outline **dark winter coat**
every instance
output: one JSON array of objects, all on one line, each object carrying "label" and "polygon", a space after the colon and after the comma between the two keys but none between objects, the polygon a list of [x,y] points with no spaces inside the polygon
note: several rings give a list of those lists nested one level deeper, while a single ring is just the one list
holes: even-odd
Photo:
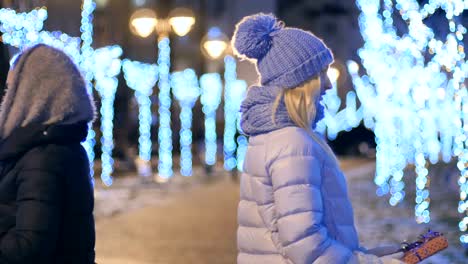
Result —
[{"label": "dark winter coat", "polygon": [[90,264],[95,262],[95,231],[93,215],[94,200],[87,155],[80,143],[87,137],[87,126],[86,122],[69,125],[47,125],[31,124],[25,127],[16,128],[7,138],[0,143],[0,264]]}]

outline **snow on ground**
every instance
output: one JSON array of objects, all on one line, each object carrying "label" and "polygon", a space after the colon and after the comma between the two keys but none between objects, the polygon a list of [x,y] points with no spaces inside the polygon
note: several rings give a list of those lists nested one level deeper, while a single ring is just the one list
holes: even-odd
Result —
[{"label": "snow on ground", "polygon": [[[192,178],[175,177],[173,181],[165,184],[144,184],[137,176],[129,176],[116,179],[116,184],[108,189],[98,185],[96,189],[97,253],[99,264],[168,264],[189,263],[212,264],[235,263],[236,253],[235,241],[236,223],[236,209],[238,198],[238,183],[232,180],[231,175],[217,168],[211,177],[207,177],[203,169],[197,167]],[[460,216],[457,211],[457,197],[456,184],[446,176],[455,173],[450,165],[439,165],[433,170],[431,211],[432,222],[426,226],[416,224],[413,217],[414,185],[410,179],[415,179],[410,170],[406,173],[407,185],[407,196],[404,203],[394,207],[389,205],[386,197],[376,197],[373,181],[375,164],[373,160],[341,159],[341,164],[348,180],[349,192],[354,207],[356,223],[361,242],[365,247],[402,242],[404,240],[413,241],[429,227],[444,234],[448,237],[450,245],[448,249],[422,263],[429,264],[460,263],[468,263],[458,239],[460,234],[457,227]]]}]

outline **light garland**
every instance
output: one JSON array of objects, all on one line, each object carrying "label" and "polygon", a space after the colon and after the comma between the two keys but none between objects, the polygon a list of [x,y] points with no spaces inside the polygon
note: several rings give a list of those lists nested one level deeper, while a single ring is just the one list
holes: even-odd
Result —
[{"label": "light garland", "polygon": [[247,140],[245,136],[241,135],[236,139],[236,135],[240,130],[240,105],[245,96],[247,85],[245,81],[237,79],[236,66],[236,60],[231,56],[225,56],[225,89],[224,93],[225,105],[224,109],[225,115],[224,147],[224,168],[229,171],[237,168],[242,171],[243,162],[247,146]]},{"label": "light garland", "polygon": [[333,87],[327,91],[323,97],[322,102],[325,108],[324,114],[324,118],[317,123],[316,126],[315,131],[327,136],[329,140],[334,140],[340,131],[350,131],[352,128],[357,127],[362,119],[362,114],[363,108],[356,109],[356,100],[357,102],[356,94],[352,91],[347,94],[346,99],[346,107],[340,111],[339,110],[341,104],[341,100],[337,93],[337,89],[338,70],[330,68],[327,73]]},{"label": "light garland", "polygon": [[48,17],[46,8],[37,9],[27,13],[18,13],[12,9],[2,8],[0,11],[0,30],[3,34],[1,40],[5,43],[15,47],[24,47],[29,45],[32,43],[37,43],[39,39],[39,32],[41,32],[43,28],[44,22]]},{"label": "light garland", "polygon": [[150,164],[152,148],[151,133],[152,118],[151,107],[152,103],[150,97],[152,95],[153,89],[158,79],[158,67],[154,64],[147,64],[126,59],[123,62],[123,69],[125,78],[128,86],[135,91],[135,97],[139,106],[139,155],[139,162],[137,165],[140,176],[149,177],[152,175],[151,164]]},{"label": "light garland", "polygon": [[[247,87],[247,83],[243,80],[236,80],[231,84],[229,97],[230,97],[232,110],[235,114],[236,120],[236,127],[237,133],[241,131],[240,121],[241,119],[240,106],[246,95]],[[236,162],[237,170],[242,172],[243,170],[244,161],[247,149],[248,143],[247,137],[241,133],[236,139],[237,147],[236,157],[237,161]]]},{"label": "light garland", "polygon": [[80,59],[80,45],[81,39],[77,37],[71,37],[59,31],[50,32],[46,31],[42,31],[44,22],[48,16],[46,8],[40,8],[27,13],[17,13],[13,10],[9,9],[0,9],[0,30],[3,34],[1,39],[5,43],[23,50],[34,45],[41,43],[46,44],[64,51],[68,55],[71,57],[74,62],[78,64]]},{"label": "light garland", "polygon": [[165,37],[158,42],[159,52],[158,60],[159,70],[159,128],[158,135],[159,151],[158,172],[158,176],[165,180],[173,176],[172,161],[172,148],[173,150],[172,141],[171,118],[170,106],[171,108],[170,83],[170,78],[169,74],[170,70],[170,42],[169,38]]},{"label": "light garland", "polygon": [[200,90],[196,74],[193,69],[186,69],[185,71],[172,73],[171,80],[172,91],[176,99],[178,100],[181,107],[180,119],[181,123],[180,140],[181,153],[180,156],[180,172],[182,176],[192,176],[192,152],[191,148],[192,138],[192,133],[191,129],[192,123],[192,109],[196,100],[200,94]]},{"label": "light garland", "polygon": [[[80,29],[81,33],[81,50],[79,63],[84,79],[88,93],[91,94],[93,93],[93,87],[91,82],[93,78],[92,64],[93,62],[94,51],[91,46],[93,39],[93,26],[92,22],[93,18],[93,13],[96,7],[95,3],[91,0],[83,0],[82,4],[81,21],[81,25]],[[96,134],[93,129],[91,124],[89,124],[88,133],[86,141],[82,143],[83,146],[86,150],[90,164],[90,168],[91,176],[94,182],[94,160],[95,156],[94,152],[95,138]]]},{"label": "light garland", "polygon": [[[467,96],[464,83],[468,70],[462,41],[467,29],[461,24],[459,16],[468,6],[468,1],[458,0],[431,0],[422,7],[414,0],[386,0],[382,2],[377,0],[357,0],[357,5],[361,12],[359,23],[365,44],[358,53],[368,74],[359,77],[357,64],[351,61],[347,64],[361,105],[364,124],[375,131],[377,146],[377,168],[375,181],[378,186],[377,195],[391,194],[390,203],[394,206],[404,198],[403,170],[408,163],[414,163],[417,176],[416,181],[416,198],[415,215],[417,222],[426,223],[430,221],[429,204],[430,206],[427,160],[433,163],[439,162],[439,155],[447,163],[452,156],[458,156],[459,160],[458,164],[461,174],[459,181],[460,187],[460,197],[459,212],[467,214],[468,205],[467,196],[467,173],[465,165],[468,161],[467,140],[468,108],[464,109]],[[425,19],[434,13],[439,8],[445,12],[450,31],[445,40],[438,40],[432,29],[424,24]],[[398,14],[408,24],[408,33],[403,36],[397,35],[393,19]],[[460,223],[460,231],[467,231],[468,218],[465,217]],[[468,235],[462,235],[461,241],[468,244]]]},{"label": "light garland", "polygon": [[221,76],[217,73],[208,73],[201,76],[200,80],[201,92],[201,102],[203,106],[202,110],[205,115],[205,161],[206,165],[210,166],[214,166],[216,163],[217,144],[216,121],[216,111],[221,101],[222,91],[222,83]]},{"label": "light garland", "polygon": [[[455,101],[459,111],[459,115],[460,119],[457,123],[458,132],[455,137],[455,147],[454,151],[458,158],[457,166],[461,173],[458,182],[460,189],[460,200],[458,206],[458,212],[465,215],[459,223],[459,230],[464,233],[460,237],[460,241],[468,246],[468,196],[468,169],[466,164],[468,164],[468,95],[467,90],[462,81],[468,77],[466,74],[464,77],[457,81],[452,82],[455,84],[460,84],[455,95]],[[465,68],[465,73],[468,73],[467,69],[468,67]]]},{"label": "light garland", "polygon": [[93,70],[96,82],[95,87],[99,93],[101,98],[101,132],[102,130],[101,147],[102,151],[101,158],[102,167],[101,178],[102,182],[107,186],[111,185],[113,181],[112,178],[113,166],[112,151],[114,146],[113,137],[114,100],[118,84],[117,76],[120,72],[121,68],[121,61],[119,57],[121,56],[123,51],[120,46],[111,46],[97,49],[94,54],[94,70]]},{"label": "light garland", "polygon": [[236,68],[236,64],[235,59],[231,56],[226,56],[224,60],[225,64],[225,70],[224,77],[225,81],[224,102],[225,130],[224,128],[224,147],[223,145],[224,153],[224,168],[229,171],[233,170],[237,166],[237,162],[235,154],[237,146],[236,144],[237,124],[237,112],[235,108],[235,103],[230,95],[233,88],[233,83],[237,80]]}]

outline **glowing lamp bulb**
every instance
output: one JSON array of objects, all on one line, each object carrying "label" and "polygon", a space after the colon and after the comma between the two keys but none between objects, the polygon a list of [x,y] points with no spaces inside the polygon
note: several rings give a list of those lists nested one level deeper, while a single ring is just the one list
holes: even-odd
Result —
[{"label": "glowing lamp bulb", "polygon": [[184,36],[188,34],[195,23],[195,18],[193,17],[173,17],[169,19],[169,23],[171,24],[172,28],[177,35],[180,36]]},{"label": "glowing lamp bulb", "polygon": [[208,40],[210,41],[206,41],[203,45],[203,47],[209,56],[210,58],[215,59],[219,58],[224,52],[228,46],[228,45],[225,41],[219,40]]},{"label": "glowing lamp bulb", "polygon": [[152,34],[153,30],[154,31],[157,24],[157,21],[155,13],[152,10],[148,9],[140,9],[135,12],[132,16],[130,20],[130,28],[133,34],[135,34],[141,37],[145,38]]},{"label": "glowing lamp bulb", "polygon": [[329,78],[332,83],[336,83],[336,82],[338,79],[340,74],[339,70],[333,67],[330,67],[327,72],[327,74]]}]

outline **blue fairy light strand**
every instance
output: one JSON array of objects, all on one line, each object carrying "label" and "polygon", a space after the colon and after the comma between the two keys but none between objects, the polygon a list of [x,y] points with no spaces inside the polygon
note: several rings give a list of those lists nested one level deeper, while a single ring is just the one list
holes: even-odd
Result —
[{"label": "blue fairy light strand", "polygon": [[195,71],[192,69],[187,69],[180,72],[175,72],[171,74],[171,85],[173,94],[178,101],[181,108],[180,119],[181,123],[180,140],[181,153],[180,156],[180,172],[182,176],[192,176],[192,151],[191,147],[192,141],[192,133],[191,129],[192,123],[192,109],[200,94],[200,90],[197,77]]},{"label": "blue fairy light strand", "polygon": [[152,118],[151,107],[152,103],[150,97],[153,93],[153,89],[158,79],[158,69],[157,65],[138,62],[125,59],[123,62],[123,66],[124,76],[128,86],[135,91],[135,97],[139,107],[139,140],[138,138],[139,146],[139,157],[144,163],[148,164],[147,169],[140,172],[141,176],[147,177],[151,176],[150,165],[152,148],[151,132]]},{"label": "blue fairy light strand", "polygon": [[101,98],[101,108],[100,112],[101,116],[101,129],[102,133],[101,142],[101,150],[102,148],[101,161],[102,166],[101,178],[102,182],[107,186],[111,185],[113,181],[112,174],[114,161],[112,157],[112,151],[114,147],[113,136],[114,103],[115,95],[118,85],[117,75],[120,73],[121,67],[121,61],[119,57],[122,55],[122,48],[118,45],[97,49],[94,54],[94,68],[95,87]]},{"label": "blue fairy light strand", "polygon": [[237,160],[235,154],[237,147],[236,141],[237,127],[237,117],[238,111],[236,111],[235,106],[234,98],[230,96],[233,88],[233,83],[237,80],[236,68],[236,64],[235,59],[231,56],[226,56],[224,60],[225,64],[225,70],[224,77],[225,81],[224,102],[224,108],[225,124],[224,135],[223,139],[224,143],[223,149],[224,153],[224,168],[229,171],[232,171],[237,165]]},{"label": "blue fairy light strand", "polygon": [[171,113],[170,109],[171,105],[171,97],[170,92],[171,88],[170,83],[170,41],[168,37],[164,37],[158,42],[159,52],[158,58],[159,72],[159,125],[158,138],[159,148],[158,171],[159,177],[166,179],[171,178],[173,174],[172,150],[173,150],[172,142]]},{"label": "blue fairy light strand", "polygon": [[201,102],[203,106],[202,110],[205,115],[205,164],[211,166],[215,166],[217,159],[217,143],[216,120],[216,111],[219,106],[221,102],[222,90],[222,82],[220,74],[216,73],[208,73],[201,76],[200,80],[201,92]]},{"label": "blue fairy light strand", "polygon": [[[348,62],[348,70],[352,78],[356,93],[361,103],[362,115],[358,117],[363,119],[365,126],[374,130],[377,144],[376,176],[375,181],[378,186],[378,195],[391,194],[390,203],[394,206],[404,198],[403,169],[410,163],[415,164],[416,176],[416,195],[415,218],[418,223],[430,222],[428,165],[439,162],[440,156],[444,162],[448,162],[453,156],[458,157],[458,167],[461,173],[459,181],[460,195],[459,212],[468,215],[466,178],[467,174],[465,165],[468,160],[466,118],[465,105],[467,94],[465,84],[468,70],[462,41],[467,30],[461,22],[461,13],[468,8],[468,1],[458,0],[449,1],[439,0],[432,0],[422,6],[415,0],[358,0],[356,4],[360,10],[359,24],[365,44],[358,52],[366,71],[365,75],[359,76],[359,68],[355,62]],[[440,9],[445,13],[449,27],[449,33],[441,39],[425,23],[425,19]],[[397,14],[408,24],[408,33],[402,36],[398,36],[393,19]],[[460,231],[466,232],[468,222],[465,217],[460,223]],[[464,243],[468,243],[468,237],[465,233],[460,239]]]},{"label": "blue fairy light strand", "polygon": [[3,34],[1,40],[5,43],[15,47],[22,48],[29,46],[32,43],[37,43],[39,38],[39,32],[41,32],[43,28],[44,22],[48,17],[47,10],[43,8],[33,10],[27,13],[18,13],[12,9],[2,8],[0,11],[0,30]]},{"label": "blue fairy light strand", "polygon": [[[84,79],[88,93],[91,94],[93,93],[93,89],[92,82],[93,76],[92,65],[93,61],[94,51],[91,46],[93,39],[93,13],[96,7],[95,3],[91,0],[83,0],[82,4],[81,21],[81,25],[80,29],[81,33],[81,54],[79,63]],[[90,170],[92,178],[94,179],[94,160],[95,156],[94,152],[95,138],[95,132],[93,131],[92,124],[89,124],[88,134],[85,142],[82,143],[87,152],[90,164]],[[109,184],[110,182],[104,183]]]},{"label": "blue fairy light strand", "polygon": [[[236,116],[236,131],[241,133],[240,119],[241,115],[240,110],[241,103],[244,99],[246,95],[247,87],[247,83],[243,80],[236,80],[231,84],[229,97],[231,98],[232,111],[236,113],[235,118]],[[240,133],[239,134],[236,139],[237,146],[236,157],[236,164],[237,170],[242,172],[243,170],[244,161],[247,149],[248,143],[247,137]]]}]

